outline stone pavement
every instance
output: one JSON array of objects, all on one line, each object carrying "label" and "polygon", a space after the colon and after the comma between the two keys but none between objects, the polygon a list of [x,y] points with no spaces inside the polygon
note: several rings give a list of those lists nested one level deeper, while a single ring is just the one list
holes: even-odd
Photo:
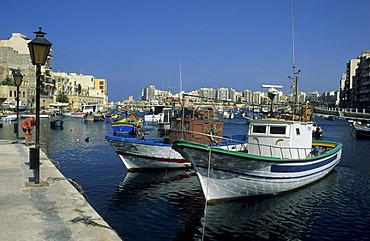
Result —
[{"label": "stone pavement", "polygon": [[21,143],[12,144],[8,141],[0,140],[0,240],[5,241],[21,241],[25,240],[29,241],[50,240],[62,241],[67,240],[100,240],[119,241],[121,239],[89,204],[85,199],[61,173],[44,153],[40,150],[40,184],[34,184],[33,171],[29,169],[29,148]]}]

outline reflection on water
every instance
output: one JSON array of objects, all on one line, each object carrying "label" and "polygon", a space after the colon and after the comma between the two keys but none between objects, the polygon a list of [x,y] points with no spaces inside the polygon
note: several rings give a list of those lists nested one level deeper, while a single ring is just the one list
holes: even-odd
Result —
[{"label": "reflection on water", "polygon": [[206,218],[202,218],[206,223],[206,233],[213,240],[229,240],[235,238],[235,236],[252,240],[301,240],[307,238],[310,228],[315,222],[316,216],[322,212],[327,204],[334,198],[338,192],[338,173],[334,171],[319,182],[293,192],[284,193],[274,196],[270,196],[250,198],[231,202],[217,203],[213,205],[208,205]]},{"label": "reflection on water", "polygon": [[[273,196],[250,198],[229,202],[221,202],[207,206],[207,216],[204,217],[204,197],[197,176],[190,170],[128,173],[118,156],[106,141],[104,135],[113,133],[108,123],[100,122],[83,122],[78,119],[64,118],[63,130],[50,129],[49,120],[41,119],[41,148],[50,158],[60,163],[60,170],[67,177],[76,180],[83,188],[87,194],[91,204],[99,213],[126,241],[135,240],[201,240],[204,221],[205,223],[205,240],[370,240],[370,168],[369,153],[370,141],[355,139],[351,128],[345,120],[328,121],[318,117],[317,122],[325,130],[323,139],[342,142],[344,144],[341,162],[329,175],[313,184],[291,192]],[[243,118],[226,120],[224,134],[241,134],[246,132],[247,126]],[[4,127],[0,129],[0,139],[15,139],[12,125],[4,122]],[[151,135],[155,135],[156,130],[153,124],[146,128]],[[85,141],[85,137],[89,137],[89,141]]]}]

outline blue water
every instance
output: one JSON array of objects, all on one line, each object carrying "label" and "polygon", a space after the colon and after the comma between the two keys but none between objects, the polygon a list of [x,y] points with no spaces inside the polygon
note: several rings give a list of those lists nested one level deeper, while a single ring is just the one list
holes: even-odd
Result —
[{"label": "blue water", "polygon": [[[351,128],[346,120],[330,121],[318,118],[317,122],[324,130],[323,139],[338,141],[344,143],[342,160],[334,170],[324,178],[304,188],[286,193],[267,197],[257,197],[208,205],[205,213],[205,205],[202,191],[195,173],[191,170],[128,173],[119,158],[104,138],[105,134],[113,134],[109,124],[103,122],[85,123],[78,119],[64,118],[64,130],[49,129],[48,120],[41,120],[41,148],[55,163],[59,163],[61,172],[67,177],[73,179],[79,183],[87,194],[87,199],[96,210],[124,240],[201,240],[204,233],[204,240],[370,240],[370,141],[355,139]],[[238,134],[246,132],[247,126],[243,118],[238,117],[226,121],[224,134]],[[5,123],[0,132],[0,139],[8,139],[14,135],[12,126]],[[154,126],[146,126],[149,135],[156,131]],[[85,141],[85,137],[89,137],[89,142]]]}]

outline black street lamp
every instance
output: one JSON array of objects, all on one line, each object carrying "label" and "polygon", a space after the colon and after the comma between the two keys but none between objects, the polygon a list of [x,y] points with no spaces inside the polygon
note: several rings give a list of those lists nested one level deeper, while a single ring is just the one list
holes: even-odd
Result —
[{"label": "black street lamp", "polygon": [[36,163],[35,170],[35,184],[39,184],[39,168],[40,138],[40,101],[41,79],[41,66],[44,65],[46,61],[49,54],[52,43],[50,43],[47,39],[43,38],[46,33],[41,31],[42,28],[40,26],[39,31],[35,32],[36,36],[32,41],[27,44],[29,49],[32,62],[33,65],[36,65],[36,78],[37,76],[36,85],[36,134],[35,141],[36,139],[35,146]]},{"label": "black street lamp", "polygon": [[16,141],[18,141],[19,137],[19,88],[22,83],[23,78],[23,74],[21,74],[20,70],[19,72],[19,68],[18,70],[12,70],[12,74],[14,79],[14,81],[17,87],[16,96],[17,107],[16,108],[17,121],[15,125],[16,137]]}]

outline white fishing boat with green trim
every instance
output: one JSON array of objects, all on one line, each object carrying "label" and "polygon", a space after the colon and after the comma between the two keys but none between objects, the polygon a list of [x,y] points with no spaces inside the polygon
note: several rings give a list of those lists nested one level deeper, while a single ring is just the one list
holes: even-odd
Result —
[{"label": "white fishing boat with green trim", "polygon": [[214,146],[206,145],[183,140],[174,141],[172,148],[178,152],[186,159],[190,161],[197,174],[205,197],[207,201],[238,198],[250,196],[274,194],[292,190],[306,185],[318,180],[328,174],[340,161],[342,152],[342,144],[337,142],[319,141],[313,141],[312,132],[314,124],[307,115],[311,110],[304,108],[294,110],[297,115],[290,116],[292,120],[273,118],[272,105],[274,97],[277,93],[275,86],[262,86],[269,87],[268,94],[271,100],[270,118],[249,120],[248,141],[245,149],[238,151],[232,151],[218,148]]},{"label": "white fishing boat with green trim", "polygon": [[260,120],[251,120],[249,126],[247,147],[244,151],[236,152],[182,140],[176,141],[172,147],[185,158],[190,161],[198,176],[205,197],[207,201],[238,198],[259,195],[274,194],[295,189],[313,182],[323,177],[331,171],[340,162],[342,151],[342,144],[337,142],[317,141],[312,142],[312,129],[313,123],[272,119],[264,119]]}]

